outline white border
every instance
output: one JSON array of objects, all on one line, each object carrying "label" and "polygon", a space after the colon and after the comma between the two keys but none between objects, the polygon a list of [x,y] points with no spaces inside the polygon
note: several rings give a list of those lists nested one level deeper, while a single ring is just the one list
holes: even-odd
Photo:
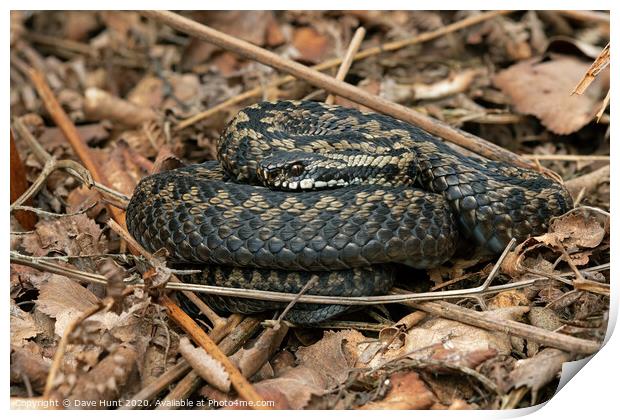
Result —
[{"label": "white border", "polygon": [[[259,8],[276,10],[295,9],[376,9],[461,10],[465,4],[472,9],[485,9],[491,6],[513,8],[517,6],[523,9],[582,9],[586,6],[593,10],[612,9],[612,27],[617,28],[617,8],[609,2],[597,1],[540,1],[524,0],[517,2],[493,2],[473,0],[465,2],[452,0],[412,2],[389,0],[376,1],[352,0],[327,1],[321,0],[291,2],[279,0],[213,2],[144,0],[128,2],[109,0],[104,3],[87,3],[75,1],[9,1],[3,2],[3,16],[2,46],[6,60],[2,69],[4,77],[3,96],[6,108],[3,113],[1,134],[8,135],[10,125],[9,64],[9,9],[29,10],[62,9],[98,9],[108,8],[112,10],[153,9],[221,9],[255,9]],[[609,418],[616,406],[617,384],[620,379],[619,370],[620,341],[616,335],[610,336],[604,348],[590,360],[586,367],[540,410],[534,409],[504,412],[477,411],[471,412],[389,412],[388,416],[434,418],[512,418],[532,412],[529,418]],[[223,417],[227,419],[250,415],[254,418],[287,418],[292,414],[285,412],[238,412],[221,411],[205,413],[187,411],[171,415],[184,417],[209,416]],[[6,307],[2,319],[3,327],[2,366],[6,387],[2,395],[8,410],[9,345],[8,341],[9,322],[8,311]],[[5,268],[5,285],[1,302],[8,302],[8,264],[9,244],[8,205],[2,207],[5,216],[1,239],[7,264]],[[113,416],[117,418],[151,416],[168,416],[159,412],[114,412],[96,411],[88,415],[98,418]],[[618,303],[617,282],[614,278],[615,270],[612,266],[612,310],[610,314],[610,325],[612,329],[617,319]],[[35,414],[65,419],[84,416],[85,412],[48,411]],[[5,203],[9,202],[8,180],[9,176],[8,153],[6,149],[4,169],[6,181],[0,184]],[[612,165],[612,208],[616,209],[619,203],[614,165]],[[353,415],[375,420],[380,413],[358,411]],[[617,30],[612,31],[612,61],[616,61]],[[618,231],[615,219],[612,224],[612,243],[618,244]],[[348,412],[321,412],[320,416],[349,416]],[[317,413],[299,412],[294,414],[300,418],[316,417]],[[8,411],[8,416],[29,416],[25,411]],[[615,156],[617,139],[611,138],[612,156]],[[614,262],[618,253],[613,245],[611,258]],[[614,93],[611,101],[617,103],[618,95]],[[4,146],[9,147],[7,137]]]}]

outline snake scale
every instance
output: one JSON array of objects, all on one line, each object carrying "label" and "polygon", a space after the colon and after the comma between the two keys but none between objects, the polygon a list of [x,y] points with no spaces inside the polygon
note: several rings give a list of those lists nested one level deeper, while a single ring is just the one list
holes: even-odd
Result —
[{"label": "snake scale", "polygon": [[[387,293],[392,284],[394,265],[402,264],[421,269],[437,266],[451,258],[459,242],[492,253],[500,253],[514,236],[518,241],[546,231],[550,219],[567,211],[573,204],[564,186],[531,170],[460,153],[424,130],[387,116],[308,101],[261,102],[241,110],[225,129],[218,143],[218,161],[210,161],[147,176],[138,184],[126,212],[126,222],[131,235],[150,252],[165,249],[171,262],[200,265],[203,274],[192,276],[190,282],[251,289],[298,293],[309,280],[314,280],[306,293],[319,295],[362,296]],[[217,309],[248,313],[286,306],[282,303],[208,295],[204,298]],[[302,324],[319,322],[347,310],[347,306],[296,304],[286,318]]]}]

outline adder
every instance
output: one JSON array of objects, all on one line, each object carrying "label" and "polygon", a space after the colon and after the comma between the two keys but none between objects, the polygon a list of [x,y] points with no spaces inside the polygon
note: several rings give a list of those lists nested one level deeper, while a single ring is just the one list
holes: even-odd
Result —
[{"label": "adder", "polygon": [[[364,296],[386,293],[392,285],[395,266],[402,264],[418,269],[434,268],[450,259],[460,242],[492,254],[501,252],[513,237],[520,240],[546,231],[550,219],[569,210],[573,204],[567,190],[559,183],[531,170],[459,153],[428,132],[388,116],[309,101],[262,102],[241,110],[225,129],[218,144],[218,161],[209,161],[145,177],[136,188],[126,213],[127,227],[136,240],[151,252],[165,248],[171,262],[198,265],[204,271],[188,281],[221,286],[296,293],[311,279],[308,295]],[[314,324],[348,310],[347,306],[296,304],[286,317],[299,324]],[[203,298],[218,309],[249,314],[286,305],[282,303],[207,295]]]}]

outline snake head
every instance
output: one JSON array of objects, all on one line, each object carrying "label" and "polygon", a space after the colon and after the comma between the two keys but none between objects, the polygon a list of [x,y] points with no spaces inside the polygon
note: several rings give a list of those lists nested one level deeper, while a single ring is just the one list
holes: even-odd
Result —
[{"label": "snake head", "polygon": [[258,165],[257,172],[257,176],[262,183],[266,186],[273,189],[290,190],[306,190],[314,188],[315,163],[320,156],[314,153],[277,151],[262,160]]}]

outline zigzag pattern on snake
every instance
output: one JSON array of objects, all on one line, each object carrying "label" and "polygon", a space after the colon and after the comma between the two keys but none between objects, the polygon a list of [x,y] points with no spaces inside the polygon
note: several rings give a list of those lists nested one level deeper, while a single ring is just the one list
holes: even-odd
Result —
[{"label": "zigzag pattern on snake", "polygon": [[[313,102],[283,101],[258,103],[240,111],[223,132],[218,145],[218,161],[196,164],[146,177],[137,186],[126,213],[128,230],[150,252],[165,248],[172,262],[198,264],[204,269],[203,275],[191,277],[190,281],[224,286],[297,293],[311,278],[317,281],[306,293],[321,295],[362,296],[385,293],[391,288],[394,263],[421,269],[440,265],[452,256],[460,240],[491,253],[500,253],[514,236],[518,241],[546,231],[550,219],[567,211],[573,204],[564,186],[533,171],[460,153],[422,129],[387,116]],[[315,323],[347,310],[344,306],[296,304],[286,317],[296,323]],[[218,309],[250,313],[286,305],[267,301],[205,296]]]}]

